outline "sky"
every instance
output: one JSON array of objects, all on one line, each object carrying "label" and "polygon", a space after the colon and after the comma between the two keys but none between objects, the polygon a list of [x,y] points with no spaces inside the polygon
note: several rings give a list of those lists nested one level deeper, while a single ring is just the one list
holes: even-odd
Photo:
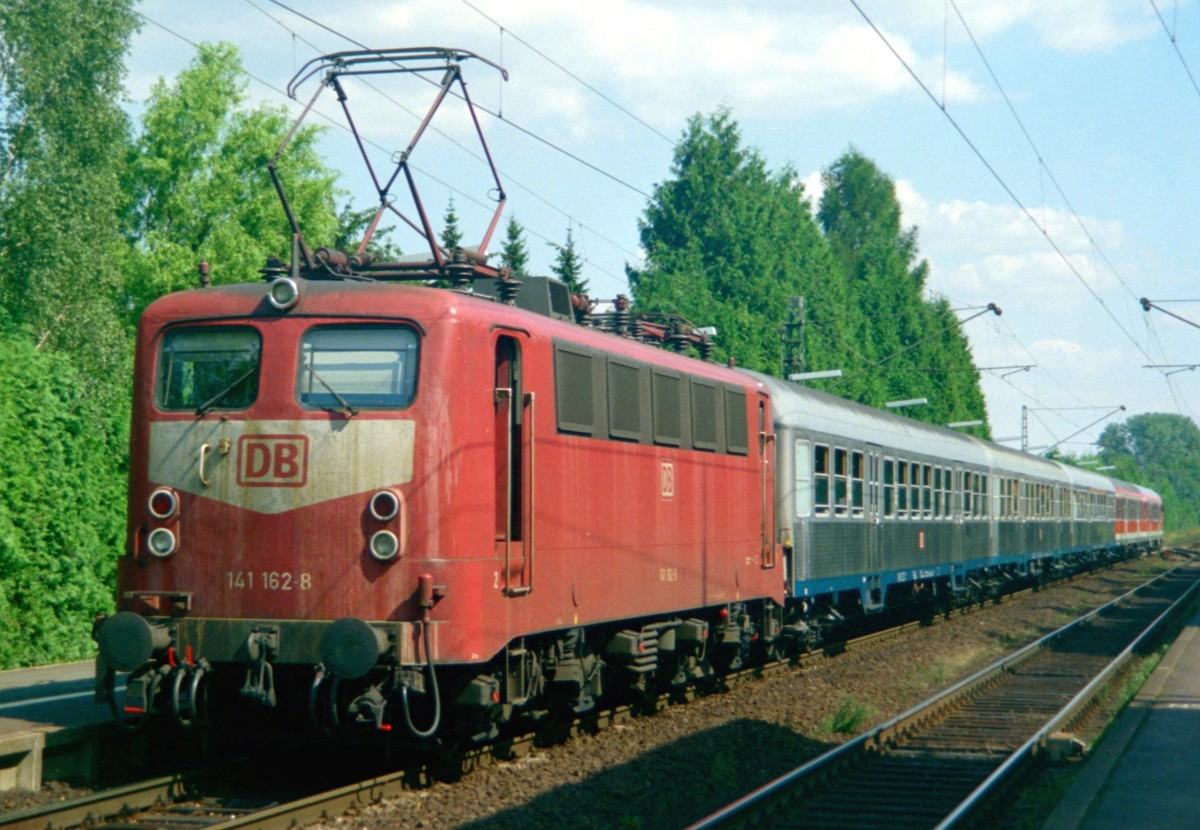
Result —
[{"label": "sky", "polygon": [[[920,255],[930,263],[929,293],[946,297],[964,320],[991,302],[1003,311],[963,322],[980,373],[994,438],[1012,446],[1026,446],[1088,455],[1104,425],[1144,412],[1200,413],[1200,330],[1138,301],[1145,297],[1189,321],[1200,323],[1200,152],[1200,3],[1190,0],[763,0],[751,3],[600,0],[584,3],[543,0],[205,0],[142,0],[143,25],[128,56],[127,108],[136,117],[156,81],[169,81],[194,58],[196,43],[226,41],[239,47],[247,75],[247,102],[301,110],[283,91],[294,74],[315,57],[345,50],[435,46],[468,50],[487,60],[466,60],[463,73],[507,197],[503,217],[515,216],[525,229],[534,273],[548,273],[557,246],[573,233],[592,296],[605,299],[629,293],[624,268],[641,265],[638,228],[655,185],[671,177],[672,152],[690,117],[727,109],[771,170],[793,169],[815,206],[821,194],[821,173],[853,146],[894,179],[906,226],[917,227]],[[451,199],[467,244],[478,245],[495,210],[494,186],[461,101],[450,100],[410,157],[422,199],[437,227]],[[432,98],[432,87],[409,74],[347,84],[350,108],[382,176],[394,169],[390,154],[408,146]],[[308,120],[325,127],[320,149],[353,203],[365,207],[379,201],[333,95],[325,91]],[[408,252],[421,248],[417,238],[398,231],[394,239]],[[303,103],[318,89],[314,78],[297,91]],[[412,216],[407,190],[399,190],[396,206]],[[500,250],[502,228],[488,250]]]}]

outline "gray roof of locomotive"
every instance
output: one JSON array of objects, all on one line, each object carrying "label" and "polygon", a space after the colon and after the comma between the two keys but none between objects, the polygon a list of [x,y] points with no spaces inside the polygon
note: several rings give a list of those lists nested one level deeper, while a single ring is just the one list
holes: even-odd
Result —
[{"label": "gray roof of locomotive", "polygon": [[771,393],[776,424],[783,427],[841,437],[863,443],[873,443],[900,452],[934,457],[987,468],[998,473],[1056,482],[1078,487],[1089,487],[1112,492],[1112,482],[1102,475],[1039,457],[942,427],[914,420],[765,375],[751,372]]}]

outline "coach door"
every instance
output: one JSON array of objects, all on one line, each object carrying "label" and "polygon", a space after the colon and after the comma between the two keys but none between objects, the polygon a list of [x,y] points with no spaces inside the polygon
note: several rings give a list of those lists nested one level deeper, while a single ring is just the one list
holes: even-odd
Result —
[{"label": "coach door", "polygon": [[535,459],[533,442],[534,430],[534,393],[524,390],[520,340],[515,336],[503,334],[496,339],[495,357],[494,414],[495,506],[494,529],[496,556],[503,559],[496,586],[509,596],[521,596],[532,591],[534,575],[533,478]]},{"label": "coach door", "polygon": [[[866,530],[866,546],[868,557],[868,572],[877,574],[883,571],[880,522],[882,510],[881,506],[882,472],[883,463],[880,449],[869,447],[866,456],[866,476],[861,486],[865,486],[864,514]],[[853,471],[860,476],[862,471]]]}]

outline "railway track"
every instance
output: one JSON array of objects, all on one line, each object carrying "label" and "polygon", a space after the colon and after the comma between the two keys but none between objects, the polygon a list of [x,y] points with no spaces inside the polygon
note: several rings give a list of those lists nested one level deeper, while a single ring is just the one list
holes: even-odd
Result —
[{"label": "railway track", "polygon": [[[670,704],[666,694],[659,699],[634,706],[615,707],[566,726],[550,738],[544,733],[517,736],[449,758],[392,772],[373,774],[330,790],[328,777],[304,787],[297,784],[298,776],[287,779],[288,785],[262,785],[252,766],[243,774],[226,768],[224,776],[214,776],[211,770],[162,777],[57,803],[38,806],[0,815],[0,829],[36,830],[101,825],[119,830],[141,830],[177,828],[297,827],[421,787],[502,760],[522,757],[538,744],[583,732],[594,732],[631,719],[651,708],[662,708]],[[802,660],[819,659],[865,648],[875,648],[919,623],[911,622],[840,642],[804,656]],[[750,668],[725,677],[723,683],[731,687],[795,667],[795,660]],[[214,778],[239,781],[244,786],[214,785]],[[955,610],[952,615],[975,613],[978,606]],[[274,794],[246,797],[246,791],[270,792]],[[1006,602],[1026,591],[1005,596]]]},{"label": "railway track", "polygon": [[1200,567],[1190,562],[1165,574],[984,669],[933,698],[852,741],[809,762],[691,826],[687,830],[724,830],[768,826],[774,828],[947,828],[980,819],[1027,764],[1052,745],[1070,749],[1069,729],[1089,713],[1102,692],[1137,650],[1200,593]]}]

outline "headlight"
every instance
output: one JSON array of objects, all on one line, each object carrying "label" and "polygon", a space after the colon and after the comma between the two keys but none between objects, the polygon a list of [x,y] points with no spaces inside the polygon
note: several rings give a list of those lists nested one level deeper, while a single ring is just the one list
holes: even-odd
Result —
[{"label": "headlight", "polygon": [[268,300],[272,306],[281,311],[285,311],[295,306],[299,299],[299,289],[297,283],[288,277],[280,277],[269,284]]},{"label": "headlight", "polygon": [[370,553],[375,559],[381,562],[389,562],[399,554],[400,548],[398,537],[389,530],[381,530],[372,535],[369,544]]},{"label": "headlight", "polygon": [[172,489],[167,487],[160,487],[153,491],[148,500],[148,509],[153,517],[162,520],[172,517],[178,508],[178,497]]},{"label": "headlight", "polygon": [[150,532],[148,539],[148,547],[151,554],[159,558],[165,559],[175,552],[177,545],[176,535],[171,530],[164,528],[158,528]]},{"label": "headlight", "polygon": [[392,519],[398,514],[400,507],[399,498],[391,490],[381,490],[372,496],[369,507],[371,515],[378,521],[388,521]]}]

